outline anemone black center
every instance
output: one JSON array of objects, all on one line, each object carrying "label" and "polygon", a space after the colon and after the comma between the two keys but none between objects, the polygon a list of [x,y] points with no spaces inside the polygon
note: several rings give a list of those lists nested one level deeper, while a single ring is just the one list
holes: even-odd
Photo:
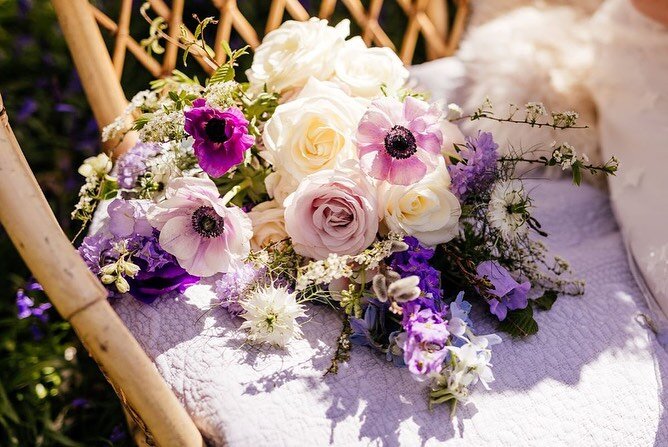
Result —
[{"label": "anemone black center", "polygon": [[191,216],[192,225],[196,232],[202,236],[208,238],[214,238],[220,236],[224,230],[224,220],[211,206],[201,206]]},{"label": "anemone black center", "polygon": [[384,143],[385,148],[388,154],[394,158],[399,159],[406,159],[413,155],[417,150],[416,140],[411,131],[404,127],[396,124],[385,136]]},{"label": "anemone black center", "polygon": [[205,131],[209,139],[214,142],[218,143],[222,143],[228,140],[226,133],[226,119],[212,118],[207,123],[205,126]]}]

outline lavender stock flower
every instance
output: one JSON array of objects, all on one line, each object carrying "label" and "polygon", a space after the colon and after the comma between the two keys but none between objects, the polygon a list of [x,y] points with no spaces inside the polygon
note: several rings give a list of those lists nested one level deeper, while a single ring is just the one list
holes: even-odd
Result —
[{"label": "lavender stock flower", "polygon": [[412,312],[404,321],[404,328],[406,332],[406,337],[402,347],[404,352],[404,360],[410,372],[418,376],[427,376],[441,371],[443,362],[447,356],[448,352],[446,344],[450,336],[446,322],[440,313],[436,313],[427,307],[416,312]]},{"label": "lavender stock flower", "polygon": [[243,264],[240,268],[232,270],[222,275],[220,279],[215,282],[214,290],[220,301],[221,306],[227,310],[230,315],[237,316],[243,312],[243,308],[239,302],[246,294],[251,287],[258,284],[266,284],[265,269],[258,269],[251,264]]},{"label": "lavender stock flower", "polygon": [[161,149],[160,145],[153,143],[139,143],[119,158],[116,165],[118,182],[120,187],[126,189],[133,189],[140,175],[146,172],[147,168],[146,161],[159,153]]},{"label": "lavender stock flower", "polygon": [[427,307],[433,310],[441,310],[442,291],[440,283],[440,272],[428,263],[434,255],[434,250],[420,245],[418,240],[414,237],[408,235],[403,241],[408,245],[409,249],[401,252],[394,253],[390,259],[390,267],[404,278],[413,275],[417,276],[420,280],[418,286],[422,292],[421,296],[417,300],[422,307]]},{"label": "lavender stock flower", "polygon": [[528,295],[531,285],[528,281],[522,283],[518,283],[505,268],[500,265],[495,261],[485,261],[478,265],[477,270],[478,276],[487,278],[492,284],[494,288],[487,291],[498,298],[490,300],[490,312],[498,317],[501,321],[505,319],[509,310],[524,309],[528,304]]},{"label": "lavender stock flower", "polygon": [[489,188],[493,182],[495,177],[496,165],[498,158],[498,145],[494,141],[491,133],[487,132],[479,132],[477,137],[467,137],[466,142],[466,147],[458,154],[462,157],[462,161],[452,165],[448,166],[452,181],[451,191],[462,201],[466,199],[469,195],[482,192]]}]

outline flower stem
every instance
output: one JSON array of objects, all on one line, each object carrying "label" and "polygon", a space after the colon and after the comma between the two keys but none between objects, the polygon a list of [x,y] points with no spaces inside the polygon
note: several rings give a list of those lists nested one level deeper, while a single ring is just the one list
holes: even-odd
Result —
[{"label": "flower stem", "polygon": [[225,206],[241,191],[251,186],[252,184],[252,178],[246,178],[240,183],[231,188],[222,198],[222,205]]},{"label": "flower stem", "polygon": [[504,122],[518,124],[523,124],[538,128],[547,127],[555,129],[586,129],[590,126],[582,125],[584,126],[574,125],[562,125],[546,122],[542,123],[535,121],[523,120],[519,120],[511,118],[502,118],[487,114],[488,113],[475,113],[477,114],[465,115],[449,120],[453,122],[459,121],[467,119],[473,121],[483,119],[487,119],[499,122]]}]

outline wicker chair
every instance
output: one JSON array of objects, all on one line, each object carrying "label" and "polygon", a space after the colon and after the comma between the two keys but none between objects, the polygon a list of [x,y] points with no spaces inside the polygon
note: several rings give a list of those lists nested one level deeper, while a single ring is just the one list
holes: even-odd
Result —
[{"label": "wicker chair", "polygon": [[[63,318],[69,321],[116,391],[126,410],[130,424],[135,427],[135,440],[141,445],[178,446],[202,446],[203,440],[195,425],[147,356],[108,303],[106,290],[87,268],[60,228],[25,159],[11,129],[0,97],[0,220],[23,258]],[[133,0],[122,0],[117,23],[85,0],[53,0],[53,4],[90,104],[100,128],[107,125],[124,110],[128,103],[119,81],[128,51],[155,77],[165,76],[175,69],[179,48],[176,42],[182,21],[184,0],[173,0],[170,7],[161,0],[150,0],[153,13],[164,18],[168,26],[166,33],[171,37],[161,61],[156,60],[128,33],[133,6]],[[468,11],[468,0],[456,0],[457,12],[448,30],[448,9],[446,0],[394,0],[406,14],[406,26],[402,43],[397,53],[407,65],[412,61],[420,33],[424,36],[428,58],[452,55],[462,34]],[[217,60],[224,58],[219,42],[229,39],[232,29],[254,49],[262,40],[237,7],[237,0],[212,0],[220,13],[216,36]],[[379,23],[378,19],[384,0],[370,0],[366,9],[360,0],[341,0],[344,9],[361,29],[364,42],[396,48]],[[272,0],[265,28],[267,32],[279,26],[286,14],[297,20],[306,20],[310,16],[298,0]],[[322,0],[318,16],[325,18],[331,17],[337,5],[337,0]],[[135,143],[131,134],[122,143],[113,145],[114,156],[118,156]],[[114,35],[114,48],[110,55],[105,45],[101,28]],[[198,55],[194,54],[206,72],[211,70]]]}]

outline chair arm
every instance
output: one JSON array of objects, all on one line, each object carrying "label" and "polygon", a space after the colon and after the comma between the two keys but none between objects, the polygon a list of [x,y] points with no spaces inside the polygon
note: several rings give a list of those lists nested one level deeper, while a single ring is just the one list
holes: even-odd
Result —
[{"label": "chair arm", "polygon": [[106,290],[88,269],[61,229],[23,155],[9,124],[6,112],[0,96],[0,221],[24,260],[62,317],[70,321],[82,342],[106,374],[124,402],[141,417],[153,437],[160,446],[202,446],[203,442],[200,434],[184,409],[132,335],[108,303]]}]

